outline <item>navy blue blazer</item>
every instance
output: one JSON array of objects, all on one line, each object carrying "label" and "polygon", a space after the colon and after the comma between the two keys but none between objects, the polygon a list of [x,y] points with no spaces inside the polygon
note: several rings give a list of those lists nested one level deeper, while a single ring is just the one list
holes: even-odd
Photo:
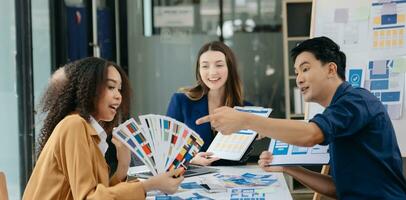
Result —
[{"label": "navy blue blazer", "polygon": [[[204,144],[200,151],[204,152],[208,149],[215,136],[211,128],[210,123],[205,123],[201,125],[196,125],[195,121],[200,118],[204,116],[208,115],[209,111],[208,110],[208,100],[207,95],[203,96],[200,100],[194,101],[190,99],[183,93],[175,93],[172,97],[167,110],[167,116],[171,117],[177,120],[186,124],[190,128],[200,135],[200,137],[204,140]],[[252,104],[248,102],[244,101],[244,106],[252,106]]]}]

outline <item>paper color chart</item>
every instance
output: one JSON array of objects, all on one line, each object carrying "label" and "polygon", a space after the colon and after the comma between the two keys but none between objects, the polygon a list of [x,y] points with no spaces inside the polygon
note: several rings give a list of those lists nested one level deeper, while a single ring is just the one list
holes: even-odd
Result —
[{"label": "paper color chart", "polygon": [[[233,160],[240,160],[243,155],[257,135],[257,133],[251,130],[242,130],[234,134],[229,135],[225,135],[218,133],[206,152],[210,152],[214,153],[214,156],[224,159]],[[247,112],[261,116],[268,117],[272,110],[272,109],[268,108],[256,107],[236,107],[236,109],[242,112]]]},{"label": "paper color chart", "polygon": [[165,172],[169,170],[176,169],[182,167],[186,170],[192,158],[198,153],[204,142],[198,134],[184,124],[176,120],[166,116],[148,114],[150,115],[139,115],[140,123],[138,123],[132,118],[126,121],[113,130],[113,135],[133,152],[148,168],[154,175]]},{"label": "paper color chart", "polygon": [[[218,139],[213,140],[213,141],[208,150],[208,152],[212,152],[215,151],[216,156],[223,157],[229,159],[235,158],[240,156],[235,152],[239,152],[242,149],[247,148],[255,137],[257,133],[252,131],[240,131],[240,132],[232,134],[233,135],[221,135],[221,137],[215,137]],[[241,158],[237,159],[238,160]]]}]

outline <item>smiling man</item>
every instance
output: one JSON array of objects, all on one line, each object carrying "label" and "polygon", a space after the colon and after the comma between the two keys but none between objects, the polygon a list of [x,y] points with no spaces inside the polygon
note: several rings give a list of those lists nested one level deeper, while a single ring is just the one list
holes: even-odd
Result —
[{"label": "smiling man", "polygon": [[263,118],[226,107],[219,108],[212,114],[196,120],[197,125],[210,121],[212,127],[224,134],[230,134],[242,129],[249,129],[257,131],[261,135],[266,136],[299,146],[329,145],[330,153],[331,176],[312,172],[300,167],[269,167],[273,156],[268,152],[263,152],[258,163],[266,171],[282,171],[289,174],[313,190],[330,197],[341,199],[406,199],[406,182],[402,172],[402,160],[393,127],[385,108],[380,101],[367,90],[360,88],[354,88],[345,81],[345,70],[346,56],[333,41],[325,37],[319,37],[304,41],[291,51],[297,78],[296,82],[302,93],[306,102],[315,102],[325,107],[324,113],[317,115],[308,122],[280,119]]}]

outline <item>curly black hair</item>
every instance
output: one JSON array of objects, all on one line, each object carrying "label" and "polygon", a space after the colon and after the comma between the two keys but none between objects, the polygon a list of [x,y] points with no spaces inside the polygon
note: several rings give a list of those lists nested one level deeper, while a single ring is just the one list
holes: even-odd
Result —
[{"label": "curly black hair", "polygon": [[[60,85],[55,88],[55,83],[51,82],[44,94],[43,98],[41,111],[47,112],[41,132],[39,136],[39,146],[38,157],[57,124],[65,117],[71,113],[76,112],[82,117],[88,121],[90,120],[90,115],[95,112],[98,97],[107,80],[107,67],[114,67],[120,74],[122,81],[121,93],[122,97],[122,101],[113,120],[109,122],[102,122],[101,124],[108,134],[110,134],[113,128],[121,122],[123,117],[127,117],[129,113],[129,110],[131,91],[128,78],[123,69],[114,63],[100,58],[90,57],[66,64],[63,68],[67,79],[61,83],[57,81],[55,82]],[[51,93],[54,100],[48,100]]]}]

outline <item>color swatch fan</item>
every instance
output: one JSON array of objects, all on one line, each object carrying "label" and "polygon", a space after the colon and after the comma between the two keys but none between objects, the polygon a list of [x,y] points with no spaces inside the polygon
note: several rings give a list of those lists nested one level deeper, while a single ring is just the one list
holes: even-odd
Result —
[{"label": "color swatch fan", "polygon": [[176,120],[166,116],[149,114],[140,116],[139,115],[140,123],[138,123],[132,118],[128,120],[113,130],[113,134],[131,150],[150,170],[154,175],[182,167],[186,169],[191,159],[198,153],[204,142],[203,141],[198,134],[184,124]]}]

